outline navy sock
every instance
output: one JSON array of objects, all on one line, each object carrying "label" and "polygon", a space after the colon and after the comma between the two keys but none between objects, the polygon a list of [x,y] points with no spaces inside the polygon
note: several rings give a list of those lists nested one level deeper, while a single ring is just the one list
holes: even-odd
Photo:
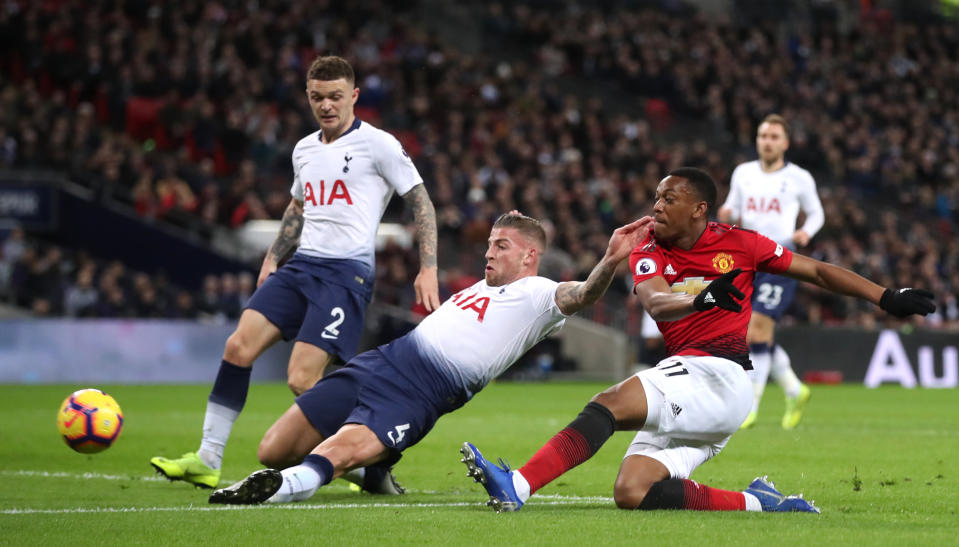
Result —
[{"label": "navy sock", "polygon": [[309,467],[315,471],[320,476],[320,486],[328,484],[331,480],[334,473],[334,466],[326,457],[316,454],[309,454],[303,461],[302,465]]},{"label": "navy sock", "polygon": [[245,404],[249,387],[252,367],[241,367],[223,360],[209,398],[209,401],[240,412]]},{"label": "navy sock", "polygon": [[749,345],[749,352],[755,354],[760,355],[771,352],[773,347],[772,345],[765,343],[753,343]]}]

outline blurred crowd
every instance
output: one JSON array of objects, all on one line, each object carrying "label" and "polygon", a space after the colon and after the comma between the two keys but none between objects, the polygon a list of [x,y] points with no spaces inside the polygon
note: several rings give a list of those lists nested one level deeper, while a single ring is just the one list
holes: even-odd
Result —
[{"label": "blurred crowd", "polygon": [[[816,174],[827,222],[807,253],[857,270],[885,285],[931,287],[942,306],[930,324],[959,326],[959,244],[955,238],[959,192],[959,37],[955,25],[902,23],[877,13],[809,14],[797,25],[709,20],[677,2],[648,2],[628,11],[617,2],[581,4],[536,1],[468,4],[489,51],[510,51],[511,55],[471,54],[438,41],[417,25],[415,1],[401,8],[378,1],[292,3],[280,0],[253,2],[126,2],[7,2],[0,11],[0,167],[56,169],[95,190],[101,198],[128,202],[144,218],[162,219],[199,231],[238,226],[251,219],[279,218],[289,200],[290,152],[298,139],[316,129],[302,92],[305,69],[317,53],[334,52],[350,59],[358,74],[357,117],[394,132],[417,163],[437,208],[445,292],[480,275],[482,251],[492,219],[513,208],[545,220],[552,242],[540,273],[558,280],[582,278],[604,250],[610,230],[650,211],[652,191],[666,170],[684,164],[706,167],[725,189],[733,166],[752,157],[756,122],[771,111],[782,113],[794,126],[789,158]],[[886,318],[869,307],[804,288],[790,316],[793,321],[871,325]],[[411,305],[416,252],[389,246],[378,256],[377,299],[403,307]],[[592,317],[634,331],[639,318],[626,272]],[[563,80],[610,85],[633,96],[644,109],[624,108],[596,93],[568,93]],[[699,128],[698,134],[665,139],[678,119]],[[80,270],[69,271],[69,285],[78,283]],[[103,271],[94,268],[99,291]]]},{"label": "blurred crowd", "polygon": [[13,229],[0,242],[0,301],[29,310],[37,317],[62,316],[84,318],[149,318],[198,319],[216,322],[237,320],[254,287],[254,278],[250,272],[229,273],[205,276],[202,287],[198,289],[179,287],[171,283],[163,273],[152,275],[131,269],[119,260],[105,260],[94,257],[81,250],[64,249],[57,245],[27,237],[23,230]]}]

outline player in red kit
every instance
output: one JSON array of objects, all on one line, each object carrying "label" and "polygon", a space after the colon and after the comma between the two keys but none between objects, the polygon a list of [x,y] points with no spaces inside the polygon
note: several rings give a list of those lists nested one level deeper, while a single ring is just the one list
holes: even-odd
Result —
[{"label": "player in red kit", "polygon": [[594,455],[616,429],[638,431],[624,457],[613,489],[616,506],[625,509],[668,509],[820,512],[813,504],[798,496],[784,496],[764,477],[755,479],[744,491],[719,490],[689,480],[691,473],[700,465],[720,452],[751,410],[753,391],[746,370],[751,369],[746,341],[753,279],[756,272],[779,273],[838,293],[866,299],[897,317],[934,312],[931,292],[918,289],[886,289],[846,269],[796,254],[757,232],[707,221],[716,200],[716,187],[710,175],[696,168],[674,169],[657,187],[653,231],[630,255],[637,296],[663,332],[668,356],[653,368],[645,370],[596,395],[568,426],[554,436],[520,469],[512,470],[490,463],[471,442],[461,448],[470,476],[485,486],[496,511],[518,511],[531,494]]}]

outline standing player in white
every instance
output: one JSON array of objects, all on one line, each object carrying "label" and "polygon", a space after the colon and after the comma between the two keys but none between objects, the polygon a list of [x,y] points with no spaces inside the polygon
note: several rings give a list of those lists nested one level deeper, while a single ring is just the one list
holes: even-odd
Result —
[{"label": "standing player in white", "polygon": [[295,404],[274,424],[261,441],[257,458],[271,469],[257,471],[236,485],[212,492],[210,503],[247,504],[266,502],[275,503],[305,500],[313,495],[317,489],[348,470],[377,463],[391,465],[400,459],[402,451],[423,439],[441,415],[455,411],[538,342],[561,328],[568,316],[595,302],[607,289],[618,266],[647,234],[652,218],[646,217],[614,231],[604,256],[584,282],[557,282],[535,275],[547,240],[540,222],[513,211],[501,216],[493,225],[486,254],[485,279],[451,297],[407,335],[353,358],[344,368],[327,376],[297,399]]},{"label": "standing player in white", "polygon": [[[334,355],[349,361],[355,354],[364,323],[364,313],[372,295],[374,275],[374,243],[377,227],[394,191],[400,194],[414,215],[421,267],[414,283],[416,301],[431,311],[439,307],[435,212],[419,173],[399,142],[388,133],[355,118],[354,107],[359,95],[352,66],[339,56],[318,57],[307,71],[306,94],[320,130],[301,139],[294,148],[292,199],[282,218],[279,234],[263,262],[256,289],[225,347],[220,368],[208,401],[200,448],[175,459],[153,457],[150,463],[165,477],[213,489],[219,482],[223,453],[234,423],[245,404],[253,361],[280,339],[295,341],[288,366],[288,385],[297,396],[316,384]],[[371,492],[400,493],[387,468],[366,470],[362,486]],[[278,268],[279,262],[295,247],[297,251],[287,263]]]},{"label": "standing player in white", "polygon": [[[758,128],[756,141],[759,159],[739,165],[733,172],[729,195],[717,213],[721,222],[737,223],[745,228],[755,230],[791,250],[805,246],[823,225],[824,215],[813,178],[809,172],[794,164],[786,162],[784,156],[789,144],[789,127],[784,117],[774,114],[766,117]],[[785,430],[797,427],[810,394],[809,388],[800,382],[792,368],[788,354],[774,342],[775,324],[792,302],[797,284],[795,280],[774,274],[758,273],[754,281],[753,304],[747,338],[754,370],[750,372],[755,394],[754,406],[741,427],[750,428],[756,421],[759,404],[769,375],[779,383],[785,392],[786,406],[781,425]],[[795,228],[800,209],[807,216],[801,228]]]}]

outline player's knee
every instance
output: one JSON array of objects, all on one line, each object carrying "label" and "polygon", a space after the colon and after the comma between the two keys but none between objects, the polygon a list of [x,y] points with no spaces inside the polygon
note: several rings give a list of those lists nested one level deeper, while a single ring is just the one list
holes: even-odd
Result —
[{"label": "player's knee", "polygon": [[306,385],[301,378],[290,376],[288,379],[288,386],[292,393],[296,396],[298,396],[305,392],[310,386]]},{"label": "player's knee", "polygon": [[269,431],[261,441],[257,450],[257,459],[263,465],[269,468],[281,469],[289,466],[291,457],[288,452],[277,444]]},{"label": "player's knee", "polygon": [[236,331],[229,336],[225,344],[224,355],[225,360],[238,366],[250,366],[253,360],[254,350],[249,342],[239,331]]},{"label": "player's knee", "polygon": [[651,485],[645,481],[620,475],[617,479],[614,486],[614,501],[619,509],[633,510],[638,508],[645,498]]},{"label": "player's knee", "polygon": [[288,371],[288,386],[294,395],[299,396],[313,386],[323,375],[300,369],[292,369]]},{"label": "player's knee", "polygon": [[590,401],[600,405],[609,411],[616,423],[617,427],[622,426],[622,421],[629,415],[633,402],[625,399],[619,389],[619,385],[610,388],[594,396]]}]

